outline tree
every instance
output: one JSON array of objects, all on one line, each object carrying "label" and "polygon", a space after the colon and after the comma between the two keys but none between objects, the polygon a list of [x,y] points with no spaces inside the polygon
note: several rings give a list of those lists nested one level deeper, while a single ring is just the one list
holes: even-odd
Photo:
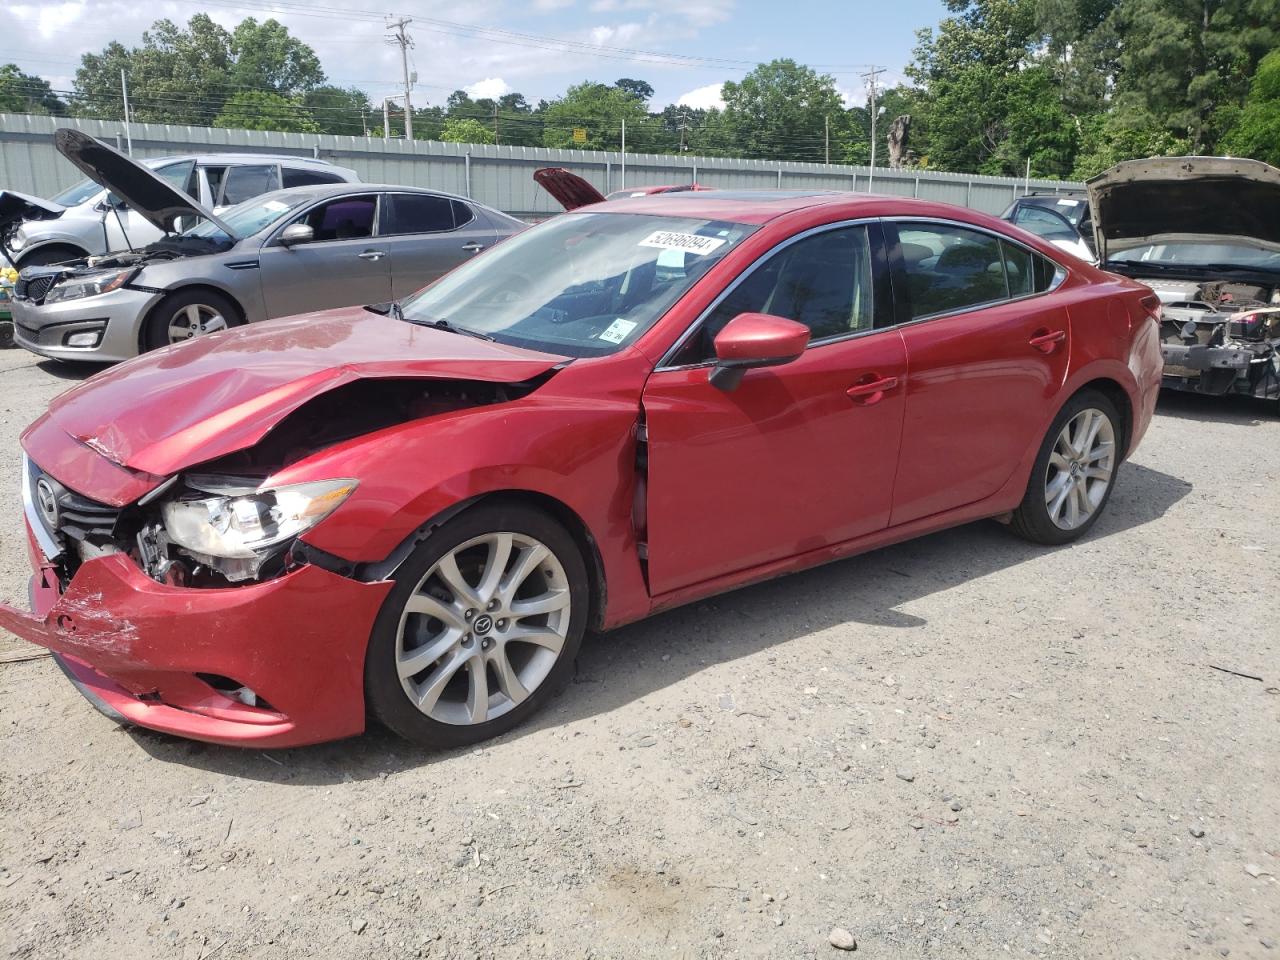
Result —
[{"label": "tree", "polygon": [[212,126],[226,128],[316,133],[320,132],[320,127],[304,105],[275,93],[258,91],[243,91],[235,94],[226,101],[222,110],[213,120]]},{"label": "tree", "polygon": [[1280,49],[1276,49],[1263,58],[1253,79],[1248,97],[1242,110],[1222,143],[1225,150],[1235,155],[1251,157],[1280,167]]},{"label": "tree", "polygon": [[[333,86],[319,86],[303,94],[301,103],[310,112],[321,133],[354,136],[363,136],[370,124],[377,125],[381,124],[381,113],[374,110],[366,93],[358,88],[344,88]],[[418,119],[415,113],[415,130]]]},{"label": "tree", "polygon": [[[624,120],[627,124],[627,147],[630,152],[647,152],[653,144],[661,128],[660,123],[650,124],[644,105],[632,95],[617,87],[589,81],[569,87],[564,96],[546,104],[544,112],[543,145],[551,147],[617,150],[621,148],[621,127]],[[585,143],[574,140],[574,129],[585,130]]]},{"label": "tree", "polygon": [[48,81],[36,76],[23,73],[15,64],[0,65],[0,112],[64,116],[67,112],[67,105],[54,94]]},{"label": "tree", "polygon": [[290,34],[287,28],[272,18],[260,23],[251,17],[240,22],[231,34],[229,48],[232,65],[228,76],[234,90],[256,90],[276,93],[285,97],[297,96],[315,88],[324,82],[325,76],[314,50]]},{"label": "tree", "polygon": [[474,143],[485,144],[494,142],[494,134],[492,130],[475,118],[446,117],[439,135],[440,140],[448,142]]},{"label": "tree", "polygon": [[646,81],[627,78],[623,78],[616,81],[614,86],[637,99],[644,104],[648,104],[655,94],[654,88]]},{"label": "tree", "polygon": [[828,123],[837,123],[845,139],[838,137],[832,149],[835,156],[839,155],[839,147],[848,139],[843,124],[845,109],[834,79],[788,59],[779,59],[756,67],[739,82],[726,82],[722,89],[725,119],[740,155],[756,158],[822,161],[825,155],[824,135]]}]

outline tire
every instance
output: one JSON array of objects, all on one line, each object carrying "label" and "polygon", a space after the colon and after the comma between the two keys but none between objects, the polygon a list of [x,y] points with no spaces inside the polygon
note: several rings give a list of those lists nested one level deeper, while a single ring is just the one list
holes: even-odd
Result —
[{"label": "tire", "polygon": [[18,270],[31,266],[46,266],[83,258],[87,255],[85,251],[74,247],[62,245],[52,245],[36,249],[25,255],[18,257]]},{"label": "tire", "polygon": [[[367,651],[364,676],[367,709],[380,723],[409,741],[437,750],[477,743],[510,730],[537,712],[571,678],[588,618],[590,587],[582,553],[568,531],[541,511],[514,502],[477,505],[446,522],[426,538],[394,574],[394,586],[376,618]],[[541,612],[519,614],[522,605]],[[536,560],[540,546],[547,555]]]},{"label": "tire", "polygon": [[[238,305],[228,297],[216,291],[202,288],[173,292],[154,307],[144,322],[139,344],[144,352],[188,340],[204,334],[240,325],[244,322]],[[189,332],[185,335],[178,335],[179,328]]]},{"label": "tire", "polygon": [[[1084,536],[1101,516],[1113,491],[1122,451],[1123,425],[1114,403],[1101,392],[1087,390],[1075,395],[1066,403],[1049,428],[1033,466],[1024,498],[1013,514],[1011,528],[1018,535],[1032,542],[1048,545],[1066,544]],[[1087,443],[1088,449],[1080,450],[1079,443]]]}]

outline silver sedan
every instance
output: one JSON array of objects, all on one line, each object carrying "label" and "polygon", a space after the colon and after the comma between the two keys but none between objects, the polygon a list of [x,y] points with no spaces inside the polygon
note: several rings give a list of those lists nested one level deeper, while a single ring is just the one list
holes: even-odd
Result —
[{"label": "silver sedan", "polygon": [[335,307],[385,302],[409,295],[487,247],[525,227],[521,221],[465,198],[416,188],[365,184],[341,184],[283,190],[257,197],[144,249],[59,265],[25,268],[16,287],[13,308],[16,342],[37,354],[65,360],[119,361],[156,348],[243,323]]}]

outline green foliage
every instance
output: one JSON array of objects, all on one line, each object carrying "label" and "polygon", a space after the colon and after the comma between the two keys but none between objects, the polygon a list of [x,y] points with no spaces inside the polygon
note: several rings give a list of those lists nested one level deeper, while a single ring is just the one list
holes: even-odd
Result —
[{"label": "green foliage", "polygon": [[275,93],[256,91],[235,93],[226,101],[221,112],[213,120],[213,126],[226,128],[315,133],[320,132],[320,128],[310,112],[304,105]]},{"label": "green foliage", "polygon": [[439,137],[440,140],[448,142],[475,143],[485,144],[494,142],[494,132],[478,120],[471,118],[447,117],[444,121]]},{"label": "green foliage", "polygon": [[24,73],[13,63],[0,66],[0,112],[35,114],[61,116],[67,114],[67,105],[54,95],[48,82],[39,77]]},{"label": "green foliage", "polygon": [[[659,127],[650,123],[644,104],[632,94],[618,87],[588,81],[569,87],[564,96],[546,104],[543,112],[543,145],[548,147],[617,150],[621,148],[621,127],[624,120],[628,123],[628,152],[648,152],[654,147]],[[574,129],[583,129],[586,134],[586,142],[574,141]]]},{"label": "green foliage", "polygon": [[1261,60],[1242,110],[1240,110],[1222,144],[1226,152],[1262,160],[1275,166],[1280,166],[1280,47]]},{"label": "green foliage", "polygon": [[381,111],[375,111],[367,95],[358,88],[344,88],[333,86],[319,86],[306,92],[300,102],[311,113],[320,133],[355,136],[363,136],[367,128],[381,123]]},{"label": "green foliage", "polygon": [[785,158],[798,160],[821,161],[825,156],[827,124],[831,124],[832,156],[839,157],[848,143],[849,131],[844,105],[833,78],[788,59],[779,59],[756,67],[739,82],[726,82],[721,91],[725,103],[724,120],[740,156],[769,159]]}]

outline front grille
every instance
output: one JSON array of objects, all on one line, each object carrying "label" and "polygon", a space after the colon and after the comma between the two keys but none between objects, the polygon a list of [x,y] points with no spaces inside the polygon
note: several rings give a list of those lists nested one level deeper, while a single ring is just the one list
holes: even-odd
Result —
[{"label": "front grille", "polygon": [[14,288],[15,299],[28,300],[37,304],[41,304],[56,280],[57,276],[39,276],[31,278],[24,278],[21,274]]},{"label": "front grille", "polygon": [[[83,496],[67,488],[28,460],[29,482],[33,520],[62,545],[67,539],[82,541],[92,538],[101,542],[112,538],[121,510]],[[56,519],[51,522],[47,505],[43,503],[46,491],[51,492],[56,506]]]}]

